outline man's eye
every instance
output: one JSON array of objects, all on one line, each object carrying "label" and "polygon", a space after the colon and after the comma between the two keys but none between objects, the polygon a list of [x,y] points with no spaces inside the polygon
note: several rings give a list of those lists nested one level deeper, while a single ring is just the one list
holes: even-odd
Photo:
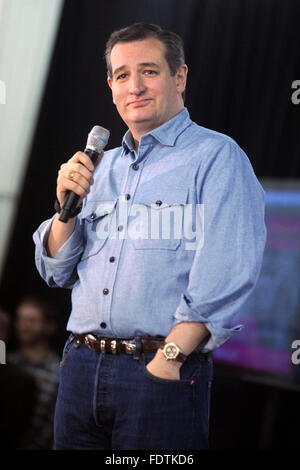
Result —
[{"label": "man's eye", "polygon": [[124,74],[119,74],[121,75],[117,76],[117,80],[121,80],[126,78],[127,76],[127,74],[123,73]]},{"label": "man's eye", "polygon": [[156,71],[152,70],[145,70],[144,73],[148,75],[155,75],[158,73]]}]

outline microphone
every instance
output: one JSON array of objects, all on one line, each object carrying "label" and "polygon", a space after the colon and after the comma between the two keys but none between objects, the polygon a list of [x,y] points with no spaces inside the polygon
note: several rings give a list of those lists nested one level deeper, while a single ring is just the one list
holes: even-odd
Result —
[{"label": "microphone", "polygon": [[[92,129],[88,136],[86,147],[84,153],[89,156],[93,163],[95,164],[100,154],[107,144],[110,134],[110,132],[106,129],[97,125],[92,128]],[[67,191],[66,196],[63,202],[60,213],[59,218],[60,221],[67,223],[70,217],[71,213],[75,209],[80,198],[81,197],[72,191]]]}]

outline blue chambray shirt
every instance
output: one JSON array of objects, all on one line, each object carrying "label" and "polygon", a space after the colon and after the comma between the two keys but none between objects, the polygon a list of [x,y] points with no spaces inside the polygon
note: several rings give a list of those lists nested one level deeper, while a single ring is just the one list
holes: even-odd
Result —
[{"label": "blue chambray shirt", "polygon": [[[265,194],[254,173],[248,157],[230,137],[197,125],[190,118],[185,107],[180,113],[159,127],[141,137],[138,152],[135,152],[130,131],[126,132],[121,147],[106,151],[94,174],[95,182],[85,200],[73,233],[53,258],[48,257],[45,247],[53,218],[42,223],[33,236],[36,247],[36,265],[40,274],[50,287],[64,287],[72,289],[72,309],[66,330],[78,333],[92,333],[110,337],[133,338],[139,336],[167,336],[174,325],[181,322],[203,322],[211,333],[197,348],[205,352],[215,349],[241,329],[241,325],[233,326],[233,318],[254,288],[260,271],[266,237],[264,218]],[[201,217],[186,217],[187,224],[184,220],[186,207],[202,208]],[[167,221],[167,227],[151,225],[151,221],[163,221]],[[192,234],[197,242],[194,249],[189,249]],[[187,230],[178,231],[185,224]]]}]

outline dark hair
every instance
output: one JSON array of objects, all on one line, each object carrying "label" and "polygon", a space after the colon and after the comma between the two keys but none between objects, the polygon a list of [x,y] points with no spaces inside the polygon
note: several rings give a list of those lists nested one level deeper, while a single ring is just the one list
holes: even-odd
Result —
[{"label": "dark hair", "polygon": [[[173,32],[165,30],[154,24],[142,23],[134,23],[134,24],[113,32],[110,36],[106,44],[105,53],[105,57],[107,69],[107,74],[109,78],[112,78],[112,71],[110,59],[110,55],[113,48],[117,43],[122,42],[126,43],[127,42],[139,41],[151,38],[159,40],[165,47],[165,57],[169,67],[171,75],[174,76],[179,67],[185,63],[184,44],[180,36]],[[184,98],[185,93],[181,94]]]}]

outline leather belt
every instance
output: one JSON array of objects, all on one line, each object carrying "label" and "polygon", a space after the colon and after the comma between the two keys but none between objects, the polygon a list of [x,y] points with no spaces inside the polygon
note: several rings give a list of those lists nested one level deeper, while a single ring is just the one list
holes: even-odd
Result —
[{"label": "leather belt", "polygon": [[[115,354],[134,354],[137,347],[135,339],[125,339],[117,338],[101,337],[97,337],[91,334],[76,334],[74,335],[78,342],[85,344],[92,350],[97,352]],[[156,339],[144,338],[140,338],[140,353],[154,352],[164,343],[164,337],[160,340]]]}]

